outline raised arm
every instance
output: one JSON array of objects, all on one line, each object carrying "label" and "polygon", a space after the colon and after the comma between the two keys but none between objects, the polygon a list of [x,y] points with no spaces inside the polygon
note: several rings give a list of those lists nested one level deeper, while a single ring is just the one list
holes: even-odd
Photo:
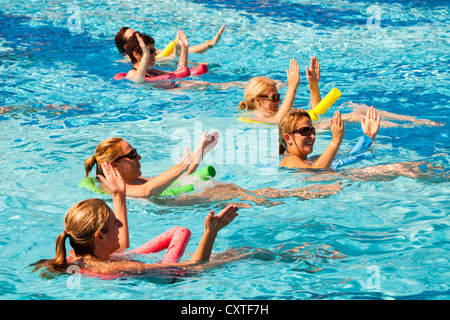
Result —
[{"label": "raised arm", "polygon": [[212,150],[218,143],[219,134],[216,130],[209,135],[206,129],[201,137],[200,144],[194,150],[191,155],[191,162],[187,174],[190,174],[196,171],[204,156],[208,152]]},{"label": "raised arm", "polygon": [[127,77],[136,82],[140,82],[144,81],[146,72],[147,72],[149,59],[150,58],[150,54],[149,50],[142,39],[138,33],[136,33],[136,37],[142,50],[142,56],[136,71],[132,70],[127,74]]},{"label": "raised arm", "polygon": [[152,178],[141,184],[135,185],[131,184],[127,185],[127,195],[130,196],[139,197],[158,196],[166,189],[177,179],[184,173],[187,171],[190,165],[191,157],[190,153],[187,147],[179,163],[166,171],[157,176]]},{"label": "raised arm", "polygon": [[129,233],[127,213],[126,200],[126,186],[124,181],[122,177],[117,168],[112,166],[110,163],[105,162],[101,164],[101,165],[104,176],[100,175],[98,177],[101,181],[106,187],[112,195],[113,199],[113,210],[114,214],[118,220],[122,223],[122,227],[119,230],[119,241],[120,247],[117,251],[121,252],[125,250],[129,247]]},{"label": "raised arm", "polygon": [[332,133],[332,139],[325,150],[319,158],[313,163],[311,167],[320,169],[325,168],[329,169],[336,155],[343,140],[345,134],[344,121],[342,120],[340,112],[336,111],[332,119],[330,119],[330,126]]},{"label": "raised arm", "polygon": [[320,64],[317,57],[315,56],[313,57],[312,57],[310,61],[310,65],[309,70],[307,66],[306,69],[306,77],[309,84],[310,93],[311,99],[311,109],[312,109],[321,101],[321,97],[319,87],[318,85],[320,77]]},{"label": "raised arm", "polygon": [[298,62],[294,59],[290,59],[290,65],[289,70],[286,70],[287,76],[288,88],[285,96],[281,105],[274,118],[275,122],[279,122],[280,120],[286,112],[293,108],[294,103],[296,94],[300,81],[300,76]]},{"label": "raised arm", "polygon": [[214,47],[220,40],[222,34],[225,28],[225,26],[224,24],[214,37],[213,39],[209,40],[204,43],[194,46],[190,47],[189,50],[190,53],[203,53]]},{"label": "raised arm", "polygon": [[233,221],[237,215],[238,206],[234,205],[229,205],[224,209],[215,217],[214,211],[210,211],[205,220],[205,226],[204,233],[201,239],[196,251],[190,260],[190,262],[194,262],[209,261],[215,240],[219,231]]},{"label": "raised arm", "polygon": [[177,44],[179,47],[181,51],[180,52],[180,56],[178,65],[177,70],[184,68],[188,66],[188,57],[189,43],[186,35],[183,31],[179,30],[177,33]]}]

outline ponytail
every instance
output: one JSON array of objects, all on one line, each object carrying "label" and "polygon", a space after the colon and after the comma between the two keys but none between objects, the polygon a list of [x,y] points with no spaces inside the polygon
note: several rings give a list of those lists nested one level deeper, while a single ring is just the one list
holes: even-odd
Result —
[{"label": "ponytail", "polygon": [[85,165],[86,177],[84,178],[87,178],[92,170],[95,164],[97,164],[97,162],[95,156],[93,155],[86,159],[84,163]]},{"label": "ponytail", "polygon": [[46,267],[46,271],[42,272],[41,276],[45,278],[52,278],[55,274],[60,273],[65,273],[69,265],[68,265],[66,257],[66,253],[65,242],[68,236],[68,235],[64,230],[56,239],[55,257],[52,260],[44,259],[30,265],[35,267],[33,271],[34,272],[38,270],[43,267]]},{"label": "ponytail", "polygon": [[[280,156],[284,154],[286,152],[285,143],[284,139],[282,138],[280,138],[279,141],[279,154]],[[282,139],[283,141],[283,142],[281,141]]]},{"label": "ponytail", "polygon": [[238,107],[239,110],[248,110],[248,106],[246,102],[244,101],[240,101]]}]

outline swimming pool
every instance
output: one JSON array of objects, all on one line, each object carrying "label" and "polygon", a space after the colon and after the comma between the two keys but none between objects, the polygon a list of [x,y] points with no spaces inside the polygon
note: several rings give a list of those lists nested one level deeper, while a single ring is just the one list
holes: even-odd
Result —
[{"label": "swimming pool", "polygon": [[[331,1],[326,3],[309,1],[177,1],[177,7],[170,1],[143,2],[139,1],[54,1],[32,2],[20,0],[13,3],[1,0],[0,19],[1,146],[0,191],[0,299],[131,299],[198,300],[255,299],[270,300],[331,299],[448,299],[449,293],[449,138],[448,3],[404,1],[391,2]],[[28,265],[40,259],[53,257],[55,238],[62,231],[64,214],[76,202],[94,195],[76,186],[84,176],[83,163],[101,140],[120,135],[140,151],[143,175],[153,176],[171,167],[182,146],[194,147],[204,129],[221,131],[220,145],[203,163],[213,165],[217,171],[216,180],[236,184],[249,190],[271,187],[280,189],[341,182],[342,190],[328,197],[305,200],[287,197],[274,206],[255,205],[239,211],[239,217],[219,234],[214,251],[261,249],[258,256],[229,264],[165,284],[149,279],[102,280],[69,276],[44,281],[31,271]],[[405,125],[381,128],[377,140],[376,158],[353,167],[410,161],[424,161],[442,166],[418,179],[403,177],[364,181],[340,177],[327,181],[314,182],[309,174],[276,169],[272,164],[277,161],[273,127],[239,122],[237,106],[243,95],[243,88],[235,86],[225,89],[208,87],[185,90],[161,90],[112,80],[113,75],[129,69],[117,52],[113,39],[120,27],[129,26],[151,34],[160,49],[173,39],[178,28],[185,30],[192,45],[211,38],[224,23],[227,27],[218,46],[202,55],[190,55],[190,62],[208,64],[210,70],[201,80],[215,82],[245,81],[256,75],[266,75],[283,82],[290,58],[296,58],[303,70],[313,54],[318,56],[322,70],[320,86],[322,96],[336,86],[343,94],[334,107],[350,112],[353,105],[373,105],[381,110],[438,121],[442,126]],[[130,199],[127,203],[130,223],[131,246],[135,247],[175,225],[188,227],[193,234],[184,256],[192,254],[202,234],[205,214],[216,204],[177,207]],[[305,74],[302,70],[295,107],[307,106],[309,100]],[[361,133],[359,124],[348,124],[342,149],[349,149]],[[317,138],[315,153],[325,148],[330,136],[326,131]],[[256,145],[238,145],[244,138],[257,140]],[[175,67],[175,62],[161,67]]]}]

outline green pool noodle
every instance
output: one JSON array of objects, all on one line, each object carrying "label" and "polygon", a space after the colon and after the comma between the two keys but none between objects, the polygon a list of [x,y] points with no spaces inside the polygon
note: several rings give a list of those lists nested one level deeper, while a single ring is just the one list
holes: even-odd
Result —
[{"label": "green pool noodle", "polygon": [[[176,195],[181,192],[187,192],[194,191],[194,188],[192,184],[190,184],[182,186],[173,186],[179,183],[179,180],[177,180],[172,183],[172,187],[171,187],[167,189],[160,194],[162,196],[169,196]],[[207,166],[203,168],[189,175],[193,176],[197,175],[201,180],[206,181],[210,179],[211,178],[215,177],[216,173],[215,168],[211,166]]]},{"label": "green pool noodle", "polygon": [[95,185],[95,178],[93,177],[89,177],[80,181],[80,182],[78,185],[79,188],[85,188],[95,193],[102,194],[107,194],[107,192],[102,190]]},{"label": "green pool noodle", "polygon": [[[175,186],[180,182],[177,180],[171,184],[173,185],[161,193],[161,196],[172,196],[182,192],[189,192],[195,190],[192,184],[185,185],[181,186]],[[95,185],[95,177],[89,177],[80,181],[78,185],[79,188],[85,188],[95,193],[102,194],[107,194],[107,192],[102,190]],[[190,177],[195,175],[199,176],[201,180],[206,181],[215,176],[217,171],[211,166],[207,166],[191,174]]]}]

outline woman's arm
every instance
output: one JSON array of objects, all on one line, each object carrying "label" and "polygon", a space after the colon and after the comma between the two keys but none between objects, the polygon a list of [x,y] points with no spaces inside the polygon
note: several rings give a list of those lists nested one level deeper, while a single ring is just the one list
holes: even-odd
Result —
[{"label": "woman's arm", "polygon": [[318,84],[320,77],[320,64],[317,57],[315,56],[311,58],[310,64],[310,68],[306,67],[306,77],[309,84],[311,100],[311,109],[312,109],[317,106],[317,104],[321,101],[321,97],[319,88]]},{"label": "woman's arm", "polygon": [[188,170],[191,160],[191,156],[188,148],[187,147],[179,163],[166,171],[157,176],[147,180],[145,183],[138,185],[127,185],[127,195],[130,196],[139,197],[158,196],[165,190],[177,179],[184,173]]},{"label": "woman's arm", "polygon": [[179,30],[177,33],[177,44],[180,48],[181,51],[178,65],[177,70],[184,68],[188,66],[188,57],[189,43],[186,35],[183,31]]},{"label": "woman's arm", "polygon": [[277,123],[279,122],[286,112],[293,108],[294,103],[296,94],[300,81],[300,77],[299,68],[298,64],[295,59],[290,59],[290,66],[289,70],[286,70],[287,76],[288,88],[285,96],[282,103],[273,120]]},{"label": "woman's arm", "polygon": [[212,40],[209,40],[202,44],[194,46],[189,48],[189,52],[192,53],[203,53],[214,47],[220,40],[220,39],[225,27],[225,25],[224,24]]},{"label": "woman's arm", "polygon": [[314,168],[321,169],[325,168],[329,169],[336,155],[343,140],[345,134],[344,121],[342,120],[340,112],[336,111],[333,118],[330,121],[330,126],[332,133],[332,139],[325,150],[319,158],[315,161],[311,167]]},{"label": "woman's arm", "polygon": [[142,52],[142,56],[136,71],[132,70],[127,74],[127,78],[131,78],[132,80],[136,82],[140,82],[144,81],[148,66],[148,61],[150,57],[149,49],[147,47],[142,39],[138,33],[136,33],[136,38],[137,38],[141,48]]},{"label": "woman's arm", "polygon": [[191,162],[187,174],[190,174],[196,171],[204,156],[208,152],[212,150],[217,144],[219,136],[219,132],[215,131],[209,135],[206,129],[202,135],[200,143],[196,149],[192,152],[191,157]]},{"label": "woman's arm", "polygon": [[219,231],[230,223],[237,216],[237,212],[238,208],[236,205],[229,205],[224,209],[216,216],[214,215],[214,211],[210,211],[205,220],[205,228],[204,233],[201,239],[196,251],[190,260],[191,264],[193,262],[209,261],[215,240]]},{"label": "woman's arm", "polygon": [[117,251],[121,252],[129,248],[129,232],[127,215],[126,198],[126,185],[119,172],[117,168],[112,166],[110,163],[105,162],[101,164],[102,170],[105,176],[99,175],[98,177],[101,181],[106,187],[113,196],[113,210],[116,217],[122,223],[122,227],[119,230],[119,241],[120,247]]}]

